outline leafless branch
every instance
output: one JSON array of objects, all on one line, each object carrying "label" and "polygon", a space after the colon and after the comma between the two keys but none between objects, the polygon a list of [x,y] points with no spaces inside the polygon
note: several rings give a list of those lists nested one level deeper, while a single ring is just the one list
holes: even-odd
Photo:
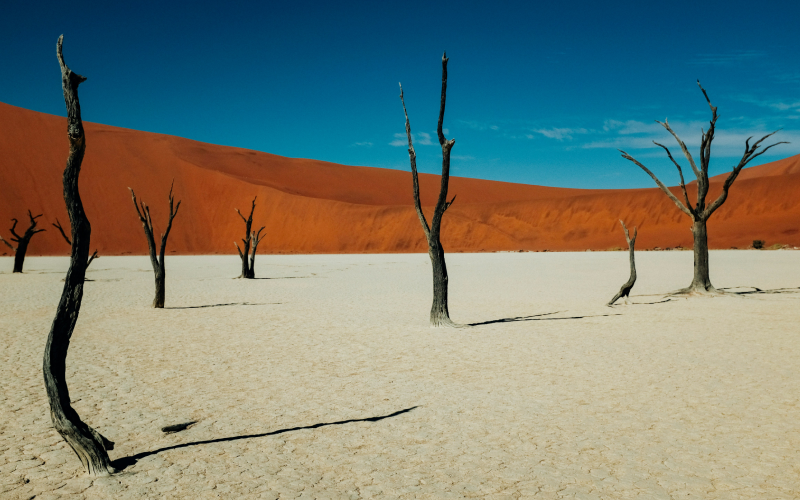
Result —
[{"label": "leafless branch", "polygon": [[697,167],[693,158],[685,144],[673,130],[670,126],[667,119],[663,122],[656,120],[656,122],[662,125],[676,140],[681,148],[682,151],[689,162],[692,169],[696,177],[700,178],[701,174],[700,171]]},{"label": "leafless branch", "polygon": [[762,142],[779,131],[779,130],[766,135],[751,145],[749,142],[752,137],[746,140],[745,151],[740,161],[733,169],[723,184],[722,191],[719,196],[708,208],[705,212],[706,218],[715,212],[726,200],[728,195],[729,189],[738,176],[741,171],[750,161],[766,152],[773,147],[782,144],[788,144],[788,141],[781,141],[770,145],[763,149],[759,153],[754,153],[759,149]]},{"label": "leafless branch", "polygon": [[624,151],[622,150],[618,150],[622,153],[622,157],[634,163],[647,173],[656,183],[661,190],[674,202],[679,209],[688,215],[693,216],[692,211],[688,207],[683,205],[680,201],[657,177],[646,167],[637,160]]},{"label": "leafless branch", "polygon": [[13,237],[11,239],[12,241],[19,242],[20,237],[22,236],[18,235],[15,231],[15,228],[18,223],[18,221],[16,218],[12,218],[13,223],[11,229],[10,227],[10,231]]},{"label": "leafless branch", "polygon": [[52,225],[58,229],[68,244],[71,245],[72,243],[70,239],[66,234],[58,219],[56,217],[56,223],[52,224]]},{"label": "leafless branch", "polygon": [[430,229],[421,207],[419,191],[419,185],[415,151],[413,145],[409,119],[404,100],[402,85],[400,83],[400,96],[405,116],[405,127],[409,146],[408,150],[412,175],[413,187],[413,196],[415,205],[415,209],[426,237],[426,239],[430,237]]},{"label": "leafless branch", "polygon": [[89,259],[87,263],[87,269],[92,262],[95,258],[98,258],[98,253],[97,249],[96,249]]},{"label": "leafless branch", "polygon": [[694,214],[694,209],[691,204],[689,200],[681,167],[676,161],[667,147],[657,142],[653,141],[653,143],[665,150],[669,158],[673,163],[676,167],[679,173],[680,179],[680,185],[684,198],[685,206]]},{"label": "leafless branch", "polygon": [[14,247],[7,241],[1,236],[0,237],[0,241],[1,241],[13,251],[16,252],[16,248]]}]

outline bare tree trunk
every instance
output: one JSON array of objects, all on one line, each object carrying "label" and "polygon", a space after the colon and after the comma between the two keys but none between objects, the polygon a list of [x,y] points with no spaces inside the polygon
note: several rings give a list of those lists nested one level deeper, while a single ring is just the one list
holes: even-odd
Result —
[{"label": "bare tree trunk", "polygon": [[430,314],[430,324],[433,326],[453,326],[454,324],[449,317],[448,302],[448,277],[445,259],[444,251],[440,242],[435,242],[429,249],[429,255],[432,264],[433,282],[433,301]]},{"label": "bare tree trunk", "polygon": [[715,201],[706,207],[706,197],[710,186],[708,173],[711,145],[714,138],[716,122],[718,118],[717,107],[712,105],[706,92],[698,80],[698,84],[712,112],[708,130],[702,132],[699,167],[683,142],[673,130],[667,121],[658,122],[675,138],[697,179],[697,197],[694,205],[690,202],[684,180],[681,167],[673,157],[667,147],[654,141],[656,145],[664,149],[668,157],[676,167],[679,173],[683,200],[679,200],[648,168],[621,149],[622,156],[638,166],[653,179],[661,190],[675,203],[678,208],[693,219],[692,233],[694,238],[694,277],[689,287],[675,292],[675,294],[695,294],[722,293],[714,288],[710,281],[707,233],[707,220],[726,200],[731,186],[743,168],[752,160],[776,145],[786,143],[782,141],[769,145],[756,154],[762,142],[778,131],[768,134],[750,145],[750,137],[746,141],[743,156],[724,182],[721,193]]},{"label": "bare tree trunk", "polygon": [[245,238],[242,239],[243,243],[243,250],[239,248],[238,244],[234,242],[242,262],[242,270],[240,276],[237,277],[251,279],[254,277],[254,273],[250,271],[248,260],[252,238],[252,234],[251,230],[253,215],[255,207],[255,202],[257,197],[254,197],[249,217],[245,218],[237,208],[235,210],[246,224]]},{"label": "bare tree trunk", "polygon": [[161,235],[161,246],[158,258],[156,254],[156,244],[154,238],[154,234],[153,225],[148,206],[143,201],[138,203],[133,189],[128,188],[131,192],[133,202],[139,218],[142,223],[148,244],[151,263],[154,270],[155,284],[155,294],[153,302],[153,308],[163,308],[165,301],[165,252],[168,236],[172,226],[173,220],[177,213],[181,203],[180,201],[173,207],[174,201],[173,194],[174,179],[169,194],[169,216],[167,230]]},{"label": "bare tree trunk", "polygon": [[15,230],[18,220],[13,217],[13,224],[10,230],[12,235],[11,240],[17,243],[17,248],[14,247],[7,241],[0,236],[0,240],[16,253],[15,254],[13,273],[22,273],[24,261],[29,243],[32,237],[36,234],[46,229],[36,229],[37,223],[36,219],[42,216],[42,213],[34,217],[29,209],[28,213],[30,220],[30,225],[23,235],[17,234]]},{"label": "bare tree trunk", "polygon": [[262,226],[257,233],[254,230],[251,234],[252,246],[252,250],[251,252],[247,278],[251,279],[255,279],[255,273],[254,269],[255,259],[256,254],[258,245],[261,240],[261,232],[266,228]]},{"label": "bare tree trunk", "polygon": [[[57,228],[62,236],[66,241],[69,245],[73,245],[70,239],[66,234],[58,219],[56,217],[56,223],[51,224]],[[96,248],[94,252],[89,258],[87,264],[87,269],[94,259],[98,257],[98,251]]]},{"label": "bare tree trunk", "polygon": [[161,263],[158,268],[155,272],[155,294],[154,299],[152,304],[153,308],[164,308],[165,300],[165,269],[163,263]]},{"label": "bare tree trunk", "polygon": [[631,239],[627,228],[622,220],[619,220],[624,230],[625,237],[629,247],[629,259],[631,272],[629,280],[622,286],[620,290],[607,305],[612,306],[620,297],[625,297],[627,302],[631,290],[634,285],[637,278],[635,264],[635,258],[634,251],[635,241],[638,234],[638,229],[634,227],[634,235]]},{"label": "bare tree trunk", "polygon": [[689,288],[690,290],[702,292],[715,292],[716,290],[710,282],[709,269],[709,260],[708,241],[706,220],[702,219],[694,220],[692,231],[694,241],[693,245],[694,255],[694,273],[693,280]]},{"label": "bare tree trunk", "polygon": [[43,362],[43,375],[54,427],[74,451],[89,474],[95,476],[107,475],[114,471],[106,450],[113,450],[114,443],[83,422],[72,407],[66,380],[66,360],[69,341],[77,321],[82,299],[84,281],[90,242],[91,226],[84,212],[78,188],[78,179],[85,150],[85,139],[80,112],[77,90],[78,86],[85,78],[72,72],[66,65],[62,56],[62,36],[58,39],[57,54],[61,68],[63,89],[68,115],[68,134],[70,150],[63,178],[64,196],[72,228],[72,244],[70,264],[65,280],[65,284],[47,340]]},{"label": "bare tree trunk", "polygon": [[21,241],[18,245],[15,254],[14,262],[13,273],[22,273],[25,256],[27,251],[28,243],[27,241]]},{"label": "bare tree trunk", "polygon": [[430,226],[428,224],[421,207],[416,159],[410,128],[410,123],[404,101],[402,86],[400,96],[404,111],[406,131],[409,145],[408,149],[412,174],[413,192],[415,208],[429,247],[429,255],[432,264],[433,280],[433,299],[430,317],[431,327],[447,326],[452,327],[461,327],[450,319],[448,307],[448,278],[443,247],[440,240],[441,221],[445,211],[451,206],[456,196],[447,202],[449,179],[450,155],[455,139],[446,140],[443,131],[443,119],[445,110],[447,81],[447,65],[448,59],[445,52],[442,58],[442,85],[437,133],[442,151],[442,170],[440,192]]}]

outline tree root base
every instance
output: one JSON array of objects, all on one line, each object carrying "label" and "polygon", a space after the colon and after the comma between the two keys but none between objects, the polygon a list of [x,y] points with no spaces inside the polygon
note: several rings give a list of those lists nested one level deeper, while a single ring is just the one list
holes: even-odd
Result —
[{"label": "tree root base", "polygon": [[430,328],[466,328],[471,325],[465,324],[460,324],[454,322],[448,318],[441,318],[436,321],[432,319],[430,323]]},{"label": "tree root base", "polygon": [[680,289],[666,294],[667,297],[715,297],[726,296],[730,297],[734,296],[738,296],[738,294],[732,293],[721,289],[717,289],[712,286],[708,287],[708,288],[700,286],[691,286],[686,288]]}]

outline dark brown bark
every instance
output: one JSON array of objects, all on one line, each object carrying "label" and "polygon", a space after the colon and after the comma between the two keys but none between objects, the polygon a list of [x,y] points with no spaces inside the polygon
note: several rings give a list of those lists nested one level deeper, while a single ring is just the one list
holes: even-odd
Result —
[{"label": "dark brown bark", "polygon": [[17,234],[15,230],[18,221],[16,218],[12,218],[13,223],[10,229],[12,236],[10,240],[17,243],[16,248],[0,236],[0,240],[16,253],[15,254],[13,273],[22,273],[24,261],[28,246],[31,238],[36,234],[46,229],[36,229],[37,223],[36,219],[42,216],[42,213],[34,217],[29,209],[28,213],[30,220],[30,227],[21,235]]},{"label": "dark brown bark", "polygon": [[91,226],[84,212],[78,188],[78,179],[85,150],[85,139],[80,112],[77,89],[85,78],[71,71],[66,65],[62,56],[62,36],[58,40],[57,53],[61,70],[63,91],[68,114],[69,155],[63,177],[64,197],[72,228],[72,243],[70,264],[65,280],[65,284],[47,340],[43,362],[43,375],[54,427],[74,451],[89,474],[94,476],[107,475],[114,472],[106,450],[113,450],[114,443],[83,422],[72,407],[65,374],[67,353],[71,336],[77,321],[82,299],[84,281],[90,242]]},{"label": "dark brown bark", "polygon": [[620,150],[623,157],[633,162],[651,177],[662,191],[675,203],[677,207],[691,218],[693,223],[691,229],[694,239],[694,277],[690,286],[677,292],[682,294],[705,293],[720,293],[712,285],[709,276],[707,230],[707,220],[727,199],[729,189],[743,168],[752,160],[776,145],[787,143],[782,141],[770,145],[757,152],[762,142],[777,132],[773,132],[750,144],[751,137],[746,140],[743,156],[726,179],[719,197],[707,206],[706,199],[710,185],[708,173],[711,151],[711,144],[714,138],[716,123],[718,118],[717,107],[712,105],[707,94],[698,81],[699,86],[710,108],[712,115],[708,130],[702,132],[700,151],[700,163],[699,168],[685,144],[672,129],[667,121],[658,122],[675,138],[697,179],[697,196],[695,205],[690,202],[684,180],[681,167],[673,157],[667,147],[654,141],[656,145],[664,149],[668,157],[678,170],[683,201],[679,200],[649,169],[624,151]]},{"label": "dark brown bark", "polygon": [[415,208],[428,244],[433,276],[433,300],[430,315],[430,324],[434,327],[446,326],[450,327],[463,326],[454,323],[449,317],[448,302],[448,277],[443,247],[440,240],[441,224],[444,213],[452,204],[455,198],[447,201],[449,181],[450,155],[455,139],[447,140],[443,133],[443,121],[445,109],[447,81],[447,67],[448,59],[445,52],[442,58],[442,85],[437,133],[442,152],[442,169],[440,191],[434,210],[430,227],[422,211],[419,193],[419,185],[415,151],[413,146],[410,123],[404,101],[402,86],[400,96],[405,116],[405,126],[409,145],[408,149],[410,160]]},{"label": "dark brown bark", "polygon": [[181,203],[181,200],[173,208],[174,200],[173,193],[174,179],[169,194],[169,215],[168,224],[165,232],[161,236],[161,242],[160,251],[157,257],[154,235],[153,225],[148,206],[142,201],[138,203],[133,189],[128,188],[131,192],[133,203],[136,209],[138,217],[142,223],[148,244],[151,263],[154,270],[155,280],[155,296],[153,302],[153,308],[163,308],[165,301],[165,252],[168,236],[172,226],[173,220],[177,213]]},{"label": "dark brown bark", "polygon": [[612,306],[620,297],[625,297],[627,304],[630,292],[634,285],[637,278],[635,264],[635,258],[634,251],[635,241],[638,234],[638,230],[635,226],[633,238],[630,237],[628,229],[622,220],[620,220],[629,248],[629,257],[631,273],[628,281],[621,287],[619,292],[612,299],[607,305]]},{"label": "dark brown bark", "polygon": [[251,279],[255,279],[255,273],[254,268],[256,252],[257,252],[257,247],[262,238],[260,233],[266,228],[262,226],[257,233],[254,231],[252,231],[251,236],[252,244],[252,248],[251,252],[247,278]]},{"label": "dark brown bark", "polygon": [[256,197],[254,197],[249,217],[245,218],[237,208],[235,210],[245,223],[246,227],[245,234],[245,238],[242,239],[243,243],[243,250],[239,248],[238,244],[234,240],[234,244],[240,256],[242,263],[242,270],[240,276],[237,278],[243,278],[250,279],[254,278],[254,273],[250,271],[250,266],[248,259],[253,236],[251,231],[253,215],[255,207]]},{"label": "dark brown bark", "polygon": [[[66,234],[58,219],[56,217],[56,223],[51,224],[58,229],[60,233],[69,245],[73,245],[70,239]],[[87,269],[94,259],[98,257],[97,252],[98,254],[97,248],[89,258],[87,264]]]}]

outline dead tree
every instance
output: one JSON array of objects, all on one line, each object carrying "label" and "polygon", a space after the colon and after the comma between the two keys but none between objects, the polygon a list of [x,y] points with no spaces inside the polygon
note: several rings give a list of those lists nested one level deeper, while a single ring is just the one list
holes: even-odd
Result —
[{"label": "dead tree", "polygon": [[181,203],[180,199],[173,210],[174,199],[173,194],[174,179],[169,194],[169,215],[168,224],[165,232],[161,236],[161,246],[157,258],[153,225],[148,206],[142,201],[138,203],[133,189],[128,188],[131,192],[133,203],[135,207],[139,218],[142,223],[149,248],[150,257],[155,276],[155,296],[153,302],[153,308],[164,308],[165,298],[165,254],[167,239],[171,229],[173,220],[177,213]]},{"label": "dead tree", "polygon": [[[70,239],[66,234],[58,219],[56,217],[56,223],[51,224],[59,230],[63,237],[69,245],[73,245]],[[89,258],[87,264],[87,268],[96,257],[97,259],[97,248]]]},{"label": "dead tree", "polygon": [[251,231],[253,215],[255,207],[255,202],[257,197],[254,197],[249,217],[245,218],[241,213],[238,208],[235,210],[245,223],[246,228],[245,233],[245,238],[242,239],[244,248],[240,249],[237,242],[233,242],[240,256],[242,263],[242,270],[239,278],[254,279],[254,272],[251,268],[251,266],[254,262],[255,254],[255,248],[257,245],[257,241],[253,247],[251,261],[248,263],[248,257],[251,251],[251,244],[253,244],[254,232]]},{"label": "dead tree", "polygon": [[248,271],[248,279],[255,279],[255,273],[254,269],[255,257],[258,245],[261,240],[261,233],[265,228],[263,225],[256,234],[255,230],[251,232],[252,247]]},{"label": "dead tree", "polygon": [[95,476],[107,475],[113,471],[107,451],[113,449],[114,444],[81,420],[78,414],[72,407],[66,379],[66,360],[70,339],[77,321],[82,299],[85,274],[90,246],[91,226],[84,212],[79,191],[78,179],[85,150],[85,139],[80,112],[77,88],[86,78],[71,71],[62,59],[62,36],[58,39],[57,54],[61,70],[63,91],[68,115],[69,154],[63,176],[63,192],[71,224],[72,241],[70,265],[65,278],[65,284],[47,340],[43,362],[43,373],[53,426],[74,451],[89,474]]},{"label": "dead tree", "polygon": [[36,229],[37,223],[36,219],[42,216],[42,213],[34,217],[29,209],[28,213],[30,220],[30,227],[21,235],[17,234],[15,230],[18,220],[12,217],[13,224],[10,230],[12,236],[10,239],[18,244],[16,248],[0,236],[0,240],[12,250],[15,254],[13,273],[22,273],[24,260],[30,240],[35,234],[46,230],[44,229]]},{"label": "dead tree", "polygon": [[448,302],[448,277],[444,252],[440,239],[441,224],[444,213],[453,203],[455,196],[447,202],[450,164],[450,153],[455,141],[454,139],[447,140],[444,135],[442,126],[445,109],[447,81],[447,65],[448,59],[445,52],[442,58],[442,83],[439,118],[437,132],[443,158],[440,191],[431,222],[429,226],[421,207],[415,149],[413,145],[409,119],[404,101],[402,86],[400,96],[405,116],[405,126],[409,146],[408,150],[412,175],[415,208],[428,244],[433,276],[433,301],[430,314],[430,322],[432,327],[438,327],[442,326],[453,327],[461,326],[454,323],[449,317]]},{"label": "dead tree", "polygon": [[706,207],[706,198],[709,188],[708,170],[711,152],[711,144],[714,138],[716,122],[718,118],[717,107],[712,105],[707,94],[698,81],[699,86],[710,108],[712,115],[708,131],[701,130],[700,163],[699,168],[685,144],[671,128],[667,120],[663,122],[657,121],[675,138],[697,178],[697,193],[695,206],[690,202],[684,180],[681,167],[671,154],[667,147],[654,141],[656,145],[664,149],[668,157],[677,168],[680,178],[680,186],[683,197],[683,202],[676,197],[649,169],[624,151],[620,150],[622,157],[633,162],[651,177],[662,191],[675,203],[677,207],[691,218],[693,222],[691,229],[694,241],[694,277],[689,287],[679,290],[674,294],[710,294],[723,293],[716,290],[710,282],[707,225],[708,218],[727,200],[729,189],[743,168],[753,159],[763,154],[772,147],[786,142],[774,143],[756,153],[762,142],[777,132],[773,132],[764,136],[751,145],[752,136],[746,140],[743,156],[723,183],[721,195]]},{"label": "dead tree", "polygon": [[624,296],[627,304],[630,292],[634,285],[637,278],[635,263],[634,250],[635,241],[638,234],[638,230],[635,226],[633,238],[630,237],[628,229],[623,221],[620,220],[629,249],[629,256],[631,272],[629,280],[623,285],[620,290],[607,305],[609,306],[613,305],[616,301]]}]

